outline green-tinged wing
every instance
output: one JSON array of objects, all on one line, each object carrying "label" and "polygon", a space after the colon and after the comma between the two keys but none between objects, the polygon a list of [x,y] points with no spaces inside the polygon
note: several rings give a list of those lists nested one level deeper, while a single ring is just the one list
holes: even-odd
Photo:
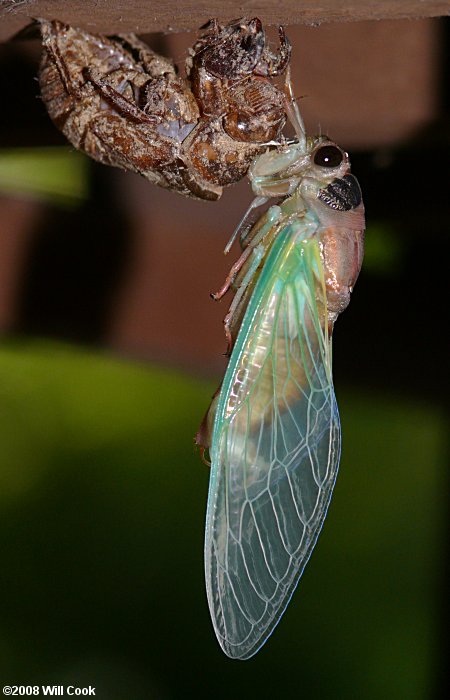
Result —
[{"label": "green-tinged wing", "polygon": [[211,450],[212,465],[206,528],[205,553],[206,585],[211,614],[217,637],[225,653],[232,658],[247,659],[259,650],[279,620],[296,586],[315,543],[327,511],[338,468],[340,452],[340,426],[331,373],[331,350],[327,332],[324,276],[317,242],[313,239],[301,241],[301,230],[288,224],[277,236],[251,298],[225,376],[218,403]]}]

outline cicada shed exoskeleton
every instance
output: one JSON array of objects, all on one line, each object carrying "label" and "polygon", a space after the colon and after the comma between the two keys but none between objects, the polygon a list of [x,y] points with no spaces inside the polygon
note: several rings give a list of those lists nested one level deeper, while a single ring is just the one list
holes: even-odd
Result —
[{"label": "cicada shed exoskeleton", "polygon": [[215,200],[221,196],[223,187],[237,182],[244,177],[253,159],[265,150],[266,143],[279,138],[286,120],[284,94],[273,81],[288,67],[291,47],[282,29],[279,34],[280,45],[275,53],[269,48],[260,19],[241,18],[223,26],[213,19],[203,29],[203,34],[190,50],[186,63],[186,77],[181,76],[172,61],[161,56],[132,33],[109,37],[92,34],[59,21],[38,20],[44,49],[39,76],[42,98],[53,121],[75,147],[99,162],[139,173],[153,183],[193,198]]}]

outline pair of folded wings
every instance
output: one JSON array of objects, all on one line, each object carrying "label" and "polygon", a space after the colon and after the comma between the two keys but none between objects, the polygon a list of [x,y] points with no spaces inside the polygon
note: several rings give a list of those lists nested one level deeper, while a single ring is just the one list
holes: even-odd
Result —
[{"label": "pair of folded wings", "polygon": [[222,386],[215,419],[211,453],[212,465],[206,527],[205,558],[207,594],[215,632],[224,652],[232,658],[247,659],[259,650],[279,620],[296,586],[314,546],[327,511],[338,468],[340,452],[340,426],[331,373],[331,344],[328,334],[324,274],[317,241],[313,238],[302,241],[299,231],[289,224],[278,235],[270,251],[246,312]]}]

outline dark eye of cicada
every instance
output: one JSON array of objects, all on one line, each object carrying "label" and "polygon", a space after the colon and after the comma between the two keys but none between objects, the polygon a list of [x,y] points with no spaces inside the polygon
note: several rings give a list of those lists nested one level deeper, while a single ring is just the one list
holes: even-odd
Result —
[{"label": "dark eye of cicada", "polygon": [[334,168],[339,166],[342,162],[344,158],[344,154],[337,146],[333,145],[326,145],[319,148],[314,155],[314,164],[322,167],[329,168]]}]

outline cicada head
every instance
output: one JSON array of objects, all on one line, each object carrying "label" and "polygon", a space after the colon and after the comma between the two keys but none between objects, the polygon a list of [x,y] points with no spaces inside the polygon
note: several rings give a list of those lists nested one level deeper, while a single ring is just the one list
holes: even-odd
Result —
[{"label": "cicada head", "polygon": [[273,77],[284,72],[289,63],[291,52],[291,45],[282,27],[278,28],[280,45],[276,52],[272,51],[267,42],[265,34],[261,21],[257,18],[250,19],[240,18],[222,26],[215,18],[202,27],[205,31],[203,35],[194,45],[186,65],[188,75],[193,78],[201,67],[210,75],[228,82],[241,81],[252,74],[265,77]]},{"label": "cicada head", "polygon": [[[286,218],[306,220],[306,213],[313,224],[315,235],[320,242],[327,283],[327,299],[330,327],[339,314],[349,303],[351,291],[357,279],[362,262],[364,231],[364,207],[358,180],[351,174],[348,154],[325,135],[297,141],[264,154],[253,161],[249,174],[253,188],[258,197],[267,199],[277,197],[283,199],[282,208]],[[261,222],[265,225],[266,220],[262,217],[259,224],[243,234],[245,245],[249,245],[263,228]],[[273,228],[270,233],[277,236],[278,228]],[[306,228],[302,235],[306,236]]]},{"label": "cicada head", "polygon": [[332,183],[337,178],[341,178],[350,172],[350,164],[348,154],[325,136],[308,138],[303,142],[295,142],[267,152],[255,159],[248,173],[255,194],[269,197],[288,196],[304,182],[310,189],[315,182],[318,191]]}]

